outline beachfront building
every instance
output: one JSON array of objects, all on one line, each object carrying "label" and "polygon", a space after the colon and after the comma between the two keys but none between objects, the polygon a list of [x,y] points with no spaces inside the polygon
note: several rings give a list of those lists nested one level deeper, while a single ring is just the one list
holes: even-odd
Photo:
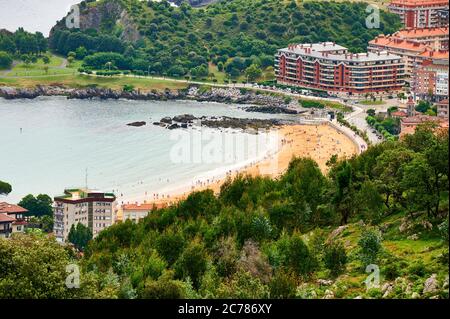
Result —
[{"label": "beachfront building", "polygon": [[279,84],[289,85],[335,92],[345,92],[353,94],[363,94],[401,90],[404,84],[404,64],[399,56],[387,52],[365,53],[352,54],[348,52],[348,49],[333,42],[326,42],[322,43],[289,45],[287,48],[279,49],[275,57],[275,75]]},{"label": "beachfront building", "polygon": [[112,225],[114,221],[115,215],[116,196],[114,194],[94,191],[85,189],[66,189],[63,196],[58,196],[54,198],[54,233],[58,242],[65,242],[72,226],[81,223],[86,226],[91,230],[94,237],[96,237],[100,231]]},{"label": "beachfront building", "polygon": [[392,34],[392,37],[412,41],[423,44],[430,47],[434,50],[448,50],[449,46],[449,26],[445,27],[421,28],[408,28],[400,30]]},{"label": "beachfront building", "polygon": [[410,28],[441,27],[444,26],[448,26],[448,22],[449,4],[448,0],[392,0],[388,6],[389,11],[398,15],[399,15],[405,27]]},{"label": "beachfront building", "polygon": [[118,219],[123,221],[124,222],[128,220],[130,220],[135,223],[144,218],[154,209],[164,208],[164,205],[150,204],[145,203],[143,204],[138,203],[136,204],[123,204],[120,210],[121,211],[120,216]]},{"label": "beachfront building", "polygon": [[13,219],[12,223],[11,224],[11,229],[12,233],[18,233],[23,232],[25,231],[25,227],[27,223],[25,219],[25,214],[28,213],[28,210],[18,205],[12,204],[5,202],[0,202],[0,215],[5,215]]},{"label": "beachfront building", "polygon": [[411,83],[411,89],[416,98],[438,101],[443,100],[448,98],[448,87],[449,67],[448,56],[447,59],[431,60],[424,60],[420,66],[419,65],[413,75]]},{"label": "beachfront building", "polygon": [[415,40],[401,38],[394,36],[379,35],[368,43],[368,51],[374,53],[387,51],[388,52],[400,56],[405,65],[405,73],[409,78],[418,66],[425,60],[430,60],[434,61],[437,60],[448,59],[448,50],[439,49],[435,50],[430,46]]}]

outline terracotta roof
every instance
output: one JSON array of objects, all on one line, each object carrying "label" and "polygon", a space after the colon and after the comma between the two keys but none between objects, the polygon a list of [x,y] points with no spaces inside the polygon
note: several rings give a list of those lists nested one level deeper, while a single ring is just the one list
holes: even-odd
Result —
[{"label": "terracotta roof", "polygon": [[0,213],[14,214],[21,213],[27,213],[28,211],[28,210],[22,207],[17,205],[11,204],[4,202],[0,202]]},{"label": "terracotta roof", "polygon": [[435,122],[441,122],[441,119],[438,118],[434,116],[424,115],[415,115],[417,116],[407,117],[402,119],[401,122],[404,124],[419,124],[421,123],[430,121]]},{"label": "terracotta roof", "polygon": [[449,51],[445,50],[437,50],[433,51],[425,51],[419,54],[420,56],[435,59],[449,59]]},{"label": "terracotta roof", "polygon": [[390,5],[404,5],[415,6],[434,5],[448,5],[448,0],[394,0],[390,2]]},{"label": "terracotta roof", "polygon": [[449,105],[449,100],[447,99],[443,99],[445,100],[442,100],[438,102],[436,102],[436,104],[441,105]]},{"label": "terracotta roof", "polygon": [[406,39],[402,39],[397,37],[391,36],[380,35],[374,39],[369,42],[369,44],[379,46],[385,46],[385,47],[401,49],[406,50],[418,52],[422,52],[426,50],[432,50],[432,48],[422,43],[415,41]]},{"label": "terracotta roof", "polygon": [[165,205],[161,203],[157,204],[158,203],[152,203],[150,204],[124,204],[122,207],[123,210],[128,210],[149,211],[155,208],[161,208],[165,207]]},{"label": "terracotta roof", "polygon": [[403,111],[394,111],[396,112],[392,112],[391,115],[397,117],[406,117],[407,115],[407,113]]},{"label": "terracotta roof", "polygon": [[0,222],[12,222],[16,221],[16,219],[11,217],[6,214],[2,213],[0,213]]},{"label": "terracotta roof", "polygon": [[449,27],[435,27],[431,28],[413,28],[403,29],[396,32],[392,35],[402,38],[415,39],[426,37],[435,36],[442,36],[449,35]]}]

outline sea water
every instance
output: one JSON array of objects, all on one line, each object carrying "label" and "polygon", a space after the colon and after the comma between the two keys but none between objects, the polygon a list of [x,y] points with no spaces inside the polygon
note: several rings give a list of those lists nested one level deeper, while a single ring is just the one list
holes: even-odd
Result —
[{"label": "sea water", "polygon": [[[0,179],[11,184],[13,188],[12,193],[0,199],[15,203],[28,194],[47,194],[53,197],[62,193],[65,188],[82,187],[104,191],[112,191],[117,195],[119,202],[134,202],[152,198],[153,194],[168,194],[174,191],[188,190],[201,181],[223,178],[228,171],[238,169],[262,159],[276,150],[276,132],[255,134],[233,129],[210,129],[196,126],[185,129],[170,130],[152,124],[164,117],[185,114],[192,114],[197,117],[206,116],[226,116],[242,118],[289,118],[293,115],[277,115],[245,112],[239,105],[188,101],[73,100],[69,100],[63,97],[40,97],[33,100],[7,100],[0,98]],[[126,125],[136,121],[146,121],[147,125],[140,127]]]}]

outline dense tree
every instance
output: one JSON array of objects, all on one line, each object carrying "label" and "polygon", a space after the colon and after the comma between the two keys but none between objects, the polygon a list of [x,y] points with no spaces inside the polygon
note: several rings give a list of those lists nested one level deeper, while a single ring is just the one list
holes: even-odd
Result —
[{"label": "dense tree", "polygon": [[38,217],[47,215],[48,217],[53,215],[52,205],[53,201],[48,195],[44,194],[40,194],[34,197],[31,193],[23,198],[18,204],[20,206],[28,210],[29,211],[28,216],[34,216]]},{"label": "dense tree", "polygon": [[8,195],[12,190],[12,188],[10,184],[6,182],[0,180],[0,195]]},{"label": "dense tree", "polygon": [[68,237],[68,241],[73,244],[76,248],[82,251],[85,249],[89,241],[93,239],[92,231],[86,226],[81,223],[76,223],[78,224],[73,224],[69,232]]},{"label": "dense tree", "polygon": [[7,69],[11,68],[11,67],[13,60],[11,56],[11,55],[6,52],[2,51],[0,51],[0,69]]}]

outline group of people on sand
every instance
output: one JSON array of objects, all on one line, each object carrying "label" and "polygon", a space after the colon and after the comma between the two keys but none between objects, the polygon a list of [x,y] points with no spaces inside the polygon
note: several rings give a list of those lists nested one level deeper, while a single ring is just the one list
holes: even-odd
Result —
[{"label": "group of people on sand", "polygon": [[[316,125],[313,130],[315,136],[311,135],[311,130],[303,129],[295,131],[286,132],[280,141],[282,146],[292,147],[297,140],[297,144],[303,140],[306,140],[303,150],[311,155],[322,164],[329,159],[329,150],[336,154],[348,155],[344,148],[345,145],[342,145],[340,139],[331,134],[328,134],[319,127],[323,125]],[[149,202],[156,202],[161,201],[168,203],[176,201],[177,198],[185,197],[190,192],[212,186],[222,180],[222,177],[211,177],[206,179],[198,179],[193,182],[189,191],[182,194],[174,195],[170,202],[167,200],[171,199],[170,194],[160,193],[153,193]],[[232,177],[242,172],[249,172],[249,169],[256,168],[257,172],[260,170],[260,160],[255,160],[242,167],[228,170],[224,173],[226,178]],[[267,153],[261,161],[273,160],[280,150],[279,149]],[[335,133],[342,137],[344,133],[337,130]],[[146,190],[144,198],[149,198],[148,193]],[[365,149],[365,145],[361,144],[361,149]],[[159,178],[159,182],[163,182],[163,178]],[[169,178],[165,182],[170,183]],[[312,145],[311,141],[315,141]],[[123,199],[123,194],[120,195]],[[277,175],[281,174],[279,171]]]}]

